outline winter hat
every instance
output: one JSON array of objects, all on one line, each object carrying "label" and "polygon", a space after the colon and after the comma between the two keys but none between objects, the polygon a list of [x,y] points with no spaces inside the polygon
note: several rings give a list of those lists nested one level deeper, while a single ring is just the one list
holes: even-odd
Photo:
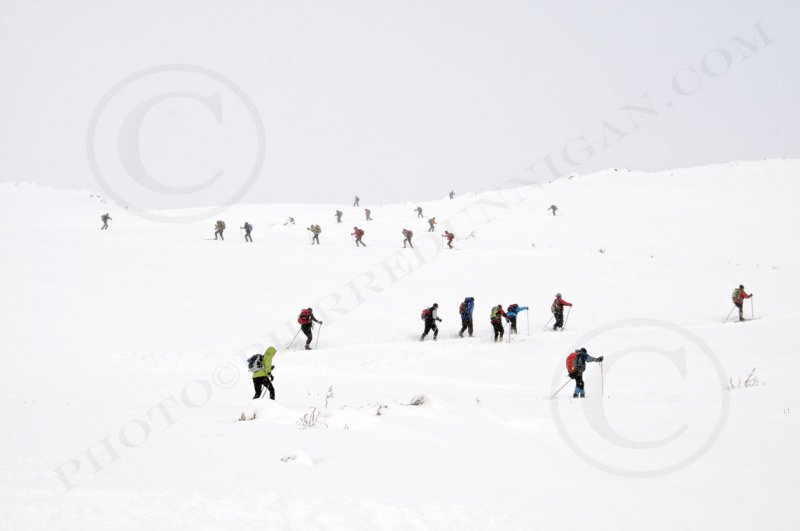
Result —
[{"label": "winter hat", "polygon": [[561,298],[562,294],[561,296],[561,293],[556,293],[556,298]]}]

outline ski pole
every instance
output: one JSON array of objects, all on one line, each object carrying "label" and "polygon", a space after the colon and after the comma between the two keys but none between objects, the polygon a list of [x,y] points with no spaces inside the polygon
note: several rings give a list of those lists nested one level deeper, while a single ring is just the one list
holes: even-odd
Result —
[{"label": "ski pole", "polygon": [[565,383],[548,399],[552,400],[569,382],[570,381],[569,377]]},{"label": "ski pole", "polygon": [[288,350],[291,346],[296,338],[299,334],[301,330],[302,329],[299,329],[294,337],[291,342],[287,345],[286,350]]},{"label": "ski pole", "polygon": [[562,331],[565,329],[567,322],[571,311],[571,307],[572,306],[568,307],[567,314],[565,318],[563,326],[561,327]]},{"label": "ski pole", "polygon": [[601,360],[600,364],[601,370],[601,399],[604,398],[604,374],[603,363]]},{"label": "ski pole", "polygon": [[323,323],[320,323],[320,327],[318,332],[315,344],[315,350],[318,346],[319,338],[321,334],[322,324]]},{"label": "ski pole", "polygon": [[736,308],[736,306],[734,305],[727,316],[726,317],[723,321],[723,323],[727,322],[730,316]]},{"label": "ski pole", "polygon": [[544,327],[545,330],[547,330],[550,322],[553,320],[554,316],[551,316],[549,320],[546,323]]},{"label": "ski pole", "polygon": [[754,307],[753,302],[753,298],[752,294],[750,298],[751,302],[751,319],[754,319]]},{"label": "ski pole", "polygon": [[529,312],[528,314],[526,314],[527,330],[527,334],[529,337],[530,333],[529,318]]},{"label": "ski pole", "polygon": [[244,241],[243,240],[243,231],[241,227],[240,229],[240,242]]}]

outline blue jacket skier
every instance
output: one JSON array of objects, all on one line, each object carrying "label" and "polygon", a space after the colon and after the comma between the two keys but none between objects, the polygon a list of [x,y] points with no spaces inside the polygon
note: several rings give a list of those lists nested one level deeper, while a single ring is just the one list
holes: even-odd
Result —
[{"label": "blue jacket skier", "polygon": [[585,348],[580,348],[568,356],[566,362],[569,378],[576,380],[576,386],[573,394],[573,398],[581,397],[585,399],[583,372],[585,371],[587,362],[602,362],[604,358],[601,356],[597,358],[590,356]]},{"label": "blue jacket skier", "polygon": [[472,316],[474,308],[474,297],[467,297],[461,304],[459,309],[462,321],[462,327],[459,333],[459,337],[463,337],[463,334],[466,330],[471,338],[473,335],[473,320]]},{"label": "blue jacket skier", "polygon": [[512,304],[507,307],[506,314],[511,324],[510,327],[510,333],[518,334],[517,327],[517,314],[523,311],[528,310],[528,307],[521,307],[517,304]]}]

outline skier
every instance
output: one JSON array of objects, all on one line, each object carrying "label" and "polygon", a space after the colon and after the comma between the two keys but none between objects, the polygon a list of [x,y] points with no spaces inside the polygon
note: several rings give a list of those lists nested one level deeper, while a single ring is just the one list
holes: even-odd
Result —
[{"label": "skier", "polygon": [[573,398],[581,397],[585,399],[583,372],[585,371],[587,362],[602,362],[604,359],[603,355],[597,358],[590,356],[585,348],[581,348],[567,356],[566,362],[569,378],[575,380],[576,386],[573,394]]},{"label": "skier", "polygon": [[285,226],[289,224],[295,224],[295,221],[293,217],[288,217],[284,225]]},{"label": "skier", "polygon": [[357,195],[354,198],[354,202],[353,206],[356,207],[360,206],[359,205],[360,199]]},{"label": "skier", "polygon": [[225,222],[221,220],[218,220],[215,225],[215,238],[213,239],[217,240],[218,235],[220,239],[224,241],[223,232],[225,230],[226,226]]},{"label": "skier", "polygon": [[506,313],[509,319],[510,323],[510,333],[517,334],[517,317],[518,313],[523,311],[528,310],[528,307],[521,307],[515,303],[508,306]]},{"label": "skier", "polygon": [[423,211],[422,207],[418,206],[415,210],[418,214],[418,218],[423,218]]},{"label": "skier", "polygon": [[438,303],[434,303],[430,308],[423,310],[422,317],[425,323],[424,331],[419,339],[423,342],[429,331],[433,330],[433,340],[437,341],[439,330],[436,324],[437,321],[441,322],[442,321],[438,316]]},{"label": "skier", "polygon": [[342,211],[341,211],[337,209],[335,215],[337,219],[337,223],[341,223],[341,219],[343,214]]},{"label": "skier", "polygon": [[498,340],[502,341],[504,333],[504,328],[502,324],[502,318],[505,318],[508,323],[509,320],[501,305],[498,305],[492,308],[491,314],[490,321],[494,329],[494,341],[497,342]]},{"label": "skier", "polygon": [[553,330],[563,329],[563,317],[564,319],[563,310],[564,306],[572,306],[572,304],[562,299],[561,293],[557,293],[554,301],[551,306],[551,311],[553,314],[555,319],[555,323],[553,327]]},{"label": "skier", "polygon": [[239,228],[245,230],[245,241],[249,241],[252,242],[251,232],[253,228],[251,224],[250,223],[246,221],[243,227]]},{"label": "skier", "polygon": [[358,228],[359,227],[354,227],[354,232],[350,235],[355,236],[355,242],[357,246],[361,245],[366,246],[366,244],[361,239],[365,233],[363,230]]},{"label": "skier", "polygon": [[468,331],[469,337],[473,337],[473,321],[472,316],[474,308],[474,297],[467,297],[460,305],[459,311],[462,321],[462,326],[458,336],[463,338],[463,332]]},{"label": "skier", "polygon": [[301,330],[307,338],[305,345],[305,350],[311,350],[310,344],[313,338],[312,331],[313,323],[316,322],[322,325],[322,321],[317,320],[314,316],[312,308],[302,309],[297,322],[301,324]]},{"label": "skier", "polygon": [[108,213],[106,213],[101,216],[102,223],[103,221],[103,227],[102,225],[101,230],[107,230],[108,228],[108,221],[112,219]]},{"label": "skier", "polygon": [[321,229],[319,225],[314,225],[312,224],[307,230],[311,232],[313,235],[311,243],[313,245],[314,243],[318,244],[320,243],[319,238],[319,234],[321,233]]},{"label": "skier", "polygon": [[272,359],[276,352],[275,348],[271,346],[266,349],[264,356],[258,354],[248,359],[248,364],[253,372],[252,377],[255,391],[254,400],[261,397],[262,386],[267,388],[271,400],[275,400],[275,390],[272,384],[273,377],[271,371],[275,368],[272,364]]},{"label": "skier", "polygon": [[436,223],[435,217],[428,219],[429,227],[428,232],[433,232],[435,231],[435,227],[434,226]]},{"label": "skier", "polygon": [[403,236],[404,234],[403,248],[406,248],[406,244],[412,248],[413,248],[413,245],[411,241],[413,236],[413,232],[404,228],[402,231]]},{"label": "skier", "polygon": [[454,238],[454,234],[450,233],[446,229],[445,232],[443,236],[441,237],[446,238],[447,238],[447,242],[448,248],[453,249],[452,242]]},{"label": "skier", "polygon": [[451,190],[449,194],[449,198],[452,200],[454,198],[455,194],[455,192]]},{"label": "skier", "polygon": [[371,215],[371,210],[367,208],[366,207],[365,212],[366,221],[368,221],[372,220]]},{"label": "skier", "polygon": [[753,296],[753,294],[748,294],[746,293],[743,285],[741,285],[736,289],[735,289],[732,295],[733,304],[738,308],[739,316],[739,321],[744,321],[745,319],[743,316],[743,300],[749,298]]},{"label": "skier", "polygon": [[552,215],[555,216],[558,209],[559,208],[555,205],[553,204],[547,209],[552,211]]}]

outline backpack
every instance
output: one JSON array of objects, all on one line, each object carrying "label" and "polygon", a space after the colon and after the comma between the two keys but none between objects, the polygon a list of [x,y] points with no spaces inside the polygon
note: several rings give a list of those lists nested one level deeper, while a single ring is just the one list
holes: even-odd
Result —
[{"label": "backpack", "polygon": [[507,313],[516,312],[518,305],[516,304],[512,304],[506,309]]},{"label": "backpack", "polygon": [[556,300],[552,303],[551,308],[551,313],[555,313],[559,311],[561,309],[558,304],[558,301]]},{"label": "backpack", "polygon": [[254,373],[264,369],[263,360],[263,354],[257,354],[247,359],[248,365],[248,370],[252,373]]},{"label": "backpack", "polygon": [[321,229],[319,225],[316,225],[315,228],[317,232],[317,233],[321,233]]},{"label": "backpack", "polygon": [[494,320],[498,320],[500,319],[499,314],[498,316],[500,306],[496,306],[492,308],[491,319]]},{"label": "backpack", "polygon": [[431,315],[431,311],[430,308],[425,308],[421,313],[421,319],[424,320],[428,319]]},{"label": "backpack", "polygon": [[253,226],[251,224],[247,223],[245,226],[245,229],[249,232],[251,232],[253,230]]},{"label": "backpack", "polygon": [[459,309],[459,313],[463,316],[465,316],[467,311],[467,307],[468,305],[467,301],[463,301],[460,306]]},{"label": "backpack", "polygon": [[577,361],[578,353],[574,352],[567,357],[566,362],[566,367],[569,373],[577,371]]},{"label": "backpack", "polygon": [[741,290],[738,288],[737,288],[733,291],[732,296],[733,300],[737,301],[740,299],[741,295]]},{"label": "backpack", "polygon": [[298,318],[298,323],[303,324],[307,324],[310,320],[310,315],[311,315],[308,309],[303,309],[300,314]]},{"label": "backpack", "polygon": [[358,236],[361,237],[365,234],[365,231],[363,229],[359,229],[359,233]]}]

